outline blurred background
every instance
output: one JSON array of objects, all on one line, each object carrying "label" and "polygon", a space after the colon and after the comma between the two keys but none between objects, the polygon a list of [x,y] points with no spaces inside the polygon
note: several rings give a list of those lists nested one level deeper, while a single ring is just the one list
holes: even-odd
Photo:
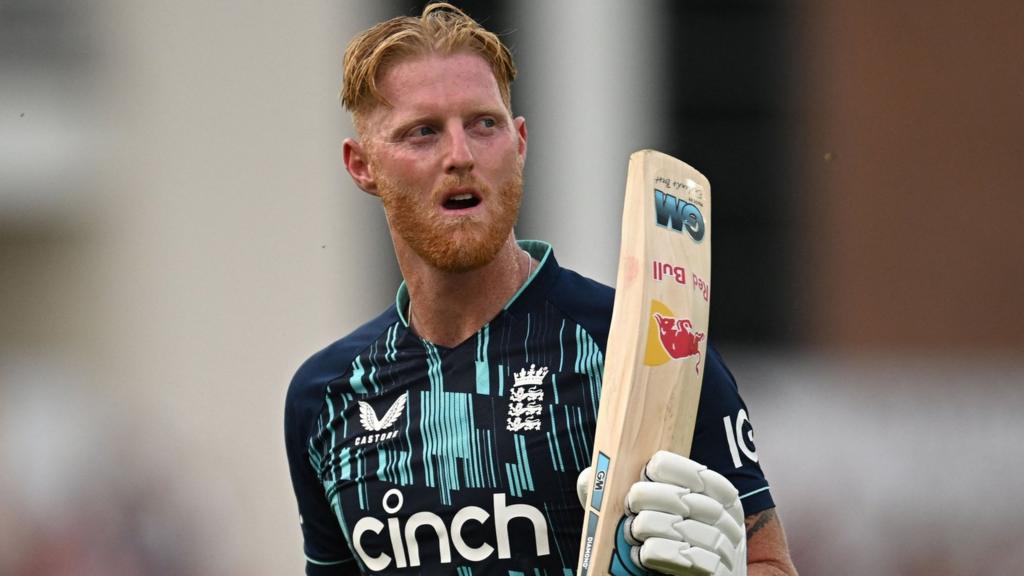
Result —
[{"label": "blurred background", "polygon": [[[614,284],[626,158],[635,148],[662,148],[701,169],[714,185],[713,337],[736,374],[757,430],[758,447],[802,574],[1018,574],[1024,555],[1016,541],[1024,526],[1019,476],[1024,472],[1024,311],[1024,138],[1024,4],[1012,0],[860,1],[457,1],[510,44],[522,73],[513,88],[513,107],[529,121],[530,143],[520,237],[549,240],[563,264]],[[392,301],[399,279],[381,209],[346,178],[339,144],[353,129],[337,101],[343,48],[356,31],[389,16],[418,13],[422,2],[275,2],[0,0],[0,575],[299,575],[304,558],[282,441],[283,400],[292,373],[309,354],[348,332]]]}]

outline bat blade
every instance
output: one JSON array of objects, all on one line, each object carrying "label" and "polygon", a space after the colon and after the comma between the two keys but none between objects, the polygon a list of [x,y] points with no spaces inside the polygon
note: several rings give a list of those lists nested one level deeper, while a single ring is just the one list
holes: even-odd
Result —
[{"label": "bat blade", "polygon": [[654,150],[641,150],[630,156],[625,196],[617,285],[608,343],[592,461],[594,476],[585,512],[577,575],[609,574],[617,553],[628,557],[628,546],[615,547],[617,529],[624,513],[624,501],[630,486],[640,479],[641,470],[648,458],[661,449],[689,455],[706,356],[710,293],[711,185],[701,173],[683,162]]}]

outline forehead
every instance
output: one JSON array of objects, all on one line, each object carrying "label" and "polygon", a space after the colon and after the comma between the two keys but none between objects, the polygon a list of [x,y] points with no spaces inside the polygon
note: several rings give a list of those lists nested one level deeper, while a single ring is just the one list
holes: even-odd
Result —
[{"label": "forehead", "polygon": [[391,105],[390,109],[396,112],[435,112],[437,107],[464,106],[468,105],[504,107],[499,88],[490,65],[482,57],[471,53],[459,52],[452,54],[430,54],[407,57],[394,62],[385,69],[378,82],[379,91]]}]

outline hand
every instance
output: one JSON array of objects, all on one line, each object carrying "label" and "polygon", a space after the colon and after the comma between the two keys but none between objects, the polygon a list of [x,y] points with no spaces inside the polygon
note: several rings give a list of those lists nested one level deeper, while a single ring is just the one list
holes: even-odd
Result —
[{"label": "hand", "polygon": [[[723,476],[692,460],[670,452],[660,451],[651,458],[641,474],[641,480],[631,487],[626,500],[626,518],[621,525],[625,542],[631,547],[629,556],[638,567],[678,576],[746,576],[746,546],[743,511],[736,488]],[[587,468],[578,476],[577,489],[581,504],[585,504],[593,469]]]}]

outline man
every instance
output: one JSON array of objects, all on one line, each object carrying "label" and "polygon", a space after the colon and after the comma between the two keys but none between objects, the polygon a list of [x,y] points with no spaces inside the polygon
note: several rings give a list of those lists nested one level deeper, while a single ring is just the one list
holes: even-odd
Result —
[{"label": "man", "polygon": [[[427,6],[420,18],[396,18],[370,28],[352,41],[345,53],[343,103],[352,114],[359,138],[344,141],[344,164],[358,187],[382,200],[403,278],[394,307],[305,361],[288,390],[285,427],[289,462],[302,520],[308,574],[573,574],[576,566],[583,515],[576,486],[590,460],[613,291],[559,266],[548,244],[516,241],[512,229],[518,214],[527,141],[526,120],[511,115],[510,85],[516,71],[509,52],[496,37],[450,4]],[[746,421],[746,412],[731,376],[710,346],[691,458],[659,452],[648,466],[648,481],[634,487],[628,527],[612,573],[639,574],[646,568],[677,574],[794,574],[779,521],[750,440],[749,423],[741,434],[722,428],[723,418]]]}]

